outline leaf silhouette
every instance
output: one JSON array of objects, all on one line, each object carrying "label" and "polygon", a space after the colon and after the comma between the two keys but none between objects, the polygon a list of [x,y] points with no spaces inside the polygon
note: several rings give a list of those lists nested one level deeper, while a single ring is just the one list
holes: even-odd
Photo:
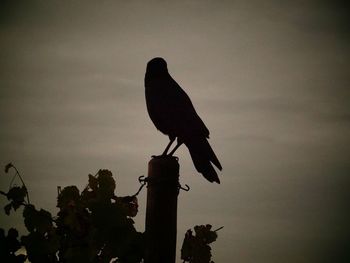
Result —
[{"label": "leaf silhouette", "polygon": [[126,212],[126,215],[130,217],[134,217],[137,215],[138,211],[138,200],[136,196],[127,196],[123,197],[119,197],[118,200],[124,208]]},{"label": "leaf silhouette", "polygon": [[16,186],[10,189],[7,194],[5,194],[10,202],[10,203],[5,206],[4,209],[6,214],[9,215],[12,207],[15,210],[17,210],[20,206],[24,204],[25,197],[27,193],[27,191],[25,187],[24,186],[20,187]]},{"label": "leaf silhouette", "polygon": [[23,212],[24,222],[26,227],[29,232],[37,231],[39,233],[43,235],[51,230],[53,226],[53,220],[51,215],[49,212],[42,209],[40,211],[36,210],[34,206],[32,205],[28,205],[24,208]]},{"label": "leaf silhouette", "polygon": [[16,255],[18,250],[21,248],[20,240],[19,242],[18,237],[19,236],[18,231],[14,228],[10,228],[6,237],[4,229],[0,228],[0,258],[1,262],[16,263],[23,263],[26,259],[27,258],[25,255],[21,254]]},{"label": "leaf silhouette", "polygon": [[98,179],[92,175],[90,174],[88,175],[89,179],[89,187],[94,191],[96,191],[98,187]]},{"label": "leaf silhouette", "polygon": [[213,242],[217,239],[217,235],[216,231],[211,230],[212,226],[208,224],[206,225],[194,226],[195,236],[190,228],[186,233],[181,250],[181,258],[184,262],[195,263],[215,263],[211,259],[212,256],[211,251],[211,247],[208,245]]},{"label": "leaf silhouette", "polygon": [[57,203],[57,207],[61,208],[61,209],[65,208],[69,206],[76,206],[79,201],[80,197],[79,190],[76,186],[67,186],[69,187],[65,187],[61,192],[58,197]]}]

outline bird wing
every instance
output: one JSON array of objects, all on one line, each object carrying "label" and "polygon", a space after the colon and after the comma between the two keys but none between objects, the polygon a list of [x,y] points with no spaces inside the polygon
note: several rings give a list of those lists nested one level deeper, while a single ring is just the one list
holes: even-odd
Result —
[{"label": "bird wing", "polygon": [[170,77],[168,83],[166,90],[167,93],[165,97],[168,98],[164,101],[169,105],[166,106],[167,110],[168,119],[172,128],[176,131],[177,135],[184,138],[194,136],[202,136],[209,137],[209,131],[201,119],[198,115],[189,97],[183,89],[179,86],[177,82]]},{"label": "bird wing", "polygon": [[171,85],[169,85],[171,88],[169,92],[171,98],[172,98],[170,110],[173,122],[176,126],[177,134],[185,143],[189,150],[193,161],[197,170],[201,173],[211,182],[215,181],[220,183],[220,181],[215,170],[211,164],[211,162],[221,171],[222,167],[219,161],[207,140],[209,136],[209,131],[201,119],[196,112],[189,97],[175,81],[173,80]]}]

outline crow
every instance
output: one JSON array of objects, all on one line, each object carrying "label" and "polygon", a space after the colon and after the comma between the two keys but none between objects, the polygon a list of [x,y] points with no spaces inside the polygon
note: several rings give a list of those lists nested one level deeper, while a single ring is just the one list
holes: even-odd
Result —
[{"label": "crow", "polygon": [[220,183],[218,176],[212,164],[222,171],[222,166],[208,142],[209,135],[209,131],[201,119],[196,112],[194,107],[189,97],[185,92],[171,76],[168,71],[166,62],[163,58],[157,57],[150,60],[147,64],[145,79],[145,93],[147,109],[149,115],[156,128],[169,137],[169,142],[161,156],[166,156],[170,147],[177,137],[177,144],[174,148],[168,155],[172,156],[178,148],[183,144],[187,146],[196,170],[204,176],[208,181]]}]

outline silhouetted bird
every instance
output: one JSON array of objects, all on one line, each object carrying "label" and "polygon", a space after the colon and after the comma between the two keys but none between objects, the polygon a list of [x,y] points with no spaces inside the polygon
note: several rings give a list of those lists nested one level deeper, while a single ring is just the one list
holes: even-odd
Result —
[{"label": "silhouetted bird", "polygon": [[209,131],[201,119],[197,114],[188,95],[185,92],[169,74],[166,61],[162,58],[157,57],[148,62],[145,77],[145,90],[147,109],[150,117],[157,129],[169,136],[170,141],[162,155],[166,155],[172,143],[177,137],[177,144],[173,150],[168,154],[171,156],[183,142],[187,146],[196,169],[198,172],[202,173],[205,178],[211,182],[221,183],[212,163],[222,171],[221,165],[210,145],[207,140],[209,137]]}]

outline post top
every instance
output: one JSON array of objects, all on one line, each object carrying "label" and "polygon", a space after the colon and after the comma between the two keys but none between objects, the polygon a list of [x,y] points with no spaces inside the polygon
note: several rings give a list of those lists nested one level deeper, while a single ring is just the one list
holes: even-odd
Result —
[{"label": "post top", "polygon": [[152,158],[149,163],[155,163],[153,164],[160,163],[170,163],[168,164],[173,163],[177,163],[178,165],[178,157],[174,156],[164,155],[160,155],[158,156],[152,156]]},{"label": "post top", "polygon": [[167,178],[171,177],[178,178],[179,174],[179,167],[178,158],[173,156],[154,156],[149,162],[149,170],[150,172],[148,176],[151,177],[157,177],[160,173],[162,178]]}]

